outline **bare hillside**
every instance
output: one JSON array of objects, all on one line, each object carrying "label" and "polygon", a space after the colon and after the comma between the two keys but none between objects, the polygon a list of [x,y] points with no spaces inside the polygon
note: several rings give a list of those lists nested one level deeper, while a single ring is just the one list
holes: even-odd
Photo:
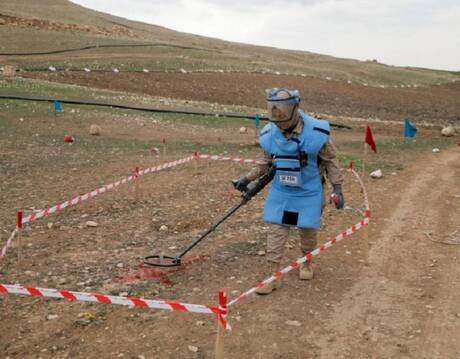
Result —
[{"label": "bare hillside", "polygon": [[449,82],[458,78],[458,74],[442,71],[437,71],[414,68],[401,68],[377,63],[338,58],[302,51],[294,51],[229,42],[175,31],[162,27],[128,20],[88,9],[65,0],[45,1],[20,0],[0,3],[0,53],[8,53],[39,52],[106,44],[114,45],[121,44],[152,44],[157,45],[138,48],[125,48],[93,49],[84,51],[60,54],[33,56],[0,56],[0,64],[12,63],[27,69],[46,69],[50,63],[65,68],[78,68],[87,67],[109,69],[115,64],[125,70],[158,69],[215,70],[281,73],[334,79],[378,86],[389,85],[415,84],[420,85]]}]

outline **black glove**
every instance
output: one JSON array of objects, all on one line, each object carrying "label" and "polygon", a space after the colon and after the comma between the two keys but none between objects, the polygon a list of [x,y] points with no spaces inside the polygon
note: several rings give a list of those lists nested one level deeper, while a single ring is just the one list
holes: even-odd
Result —
[{"label": "black glove", "polygon": [[246,192],[247,190],[247,186],[250,182],[251,181],[244,176],[238,179],[232,180],[232,185],[233,183],[234,188],[241,192]]},{"label": "black glove", "polygon": [[330,202],[334,202],[336,209],[343,209],[344,207],[344,197],[342,191],[342,186],[339,184],[335,184],[337,185],[333,185],[333,191],[331,195]]}]

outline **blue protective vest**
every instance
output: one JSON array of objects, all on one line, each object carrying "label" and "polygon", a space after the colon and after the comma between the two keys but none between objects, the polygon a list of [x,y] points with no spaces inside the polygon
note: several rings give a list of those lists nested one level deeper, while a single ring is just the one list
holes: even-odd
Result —
[{"label": "blue protective vest", "polygon": [[[287,139],[276,125],[271,123],[267,124],[260,133],[260,143],[265,152],[271,155],[276,169],[275,176],[264,206],[263,220],[266,222],[303,228],[319,228],[323,198],[323,190],[317,160],[319,152],[329,139],[329,122],[322,120],[318,120],[306,115],[299,109],[300,117],[304,124],[302,132],[296,137]],[[301,152],[305,153],[301,157]]]}]

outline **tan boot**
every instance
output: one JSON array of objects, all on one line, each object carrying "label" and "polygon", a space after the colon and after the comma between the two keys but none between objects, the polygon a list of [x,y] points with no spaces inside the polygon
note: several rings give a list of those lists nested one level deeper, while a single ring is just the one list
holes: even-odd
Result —
[{"label": "tan boot", "polygon": [[310,262],[308,261],[300,265],[299,270],[299,278],[302,280],[309,280],[313,279],[314,273],[313,275],[313,270]]},{"label": "tan boot", "polygon": [[[277,289],[280,288],[281,284],[281,279],[279,278],[260,288],[257,288],[255,292],[260,295],[266,295],[271,293]],[[267,263],[267,272],[266,278],[272,275],[280,269],[280,264],[278,263],[271,262]]]}]

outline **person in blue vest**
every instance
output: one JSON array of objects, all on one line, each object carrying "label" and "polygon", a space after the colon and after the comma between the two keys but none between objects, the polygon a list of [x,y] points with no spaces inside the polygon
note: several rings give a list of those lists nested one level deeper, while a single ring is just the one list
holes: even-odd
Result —
[{"label": "person in blue vest", "polygon": [[[325,178],[327,177],[332,186],[332,198],[337,209],[344,208],[344,197],[342,191],[343,176],[336,159],[336,150],[330,138],[330,127],[327,121],[319,120],[305,114],[299,107],[301,99],[299,91],[282,88],[274,88],[266,91],[266,97],[269,122],[260,133],[259,141],[265,156],[248,174],[232,182],[237,190],[243,191],[247,189],[248,184],[274,169],[274,177],[264,205],[263,220],[270,226],[267,237],[267,271],[270,275],[279,270],[290,229],[297,229],[300,239],[300,247],[302,256],[316,248],[318,232],[322,211],[325,204],[324,193]],[[299,279],[308,280],[313,279],[313,270],[309,261],[299,268]],[[269,294],[280,287],[281,281],[278,279],[257,290],[257,294]]]}]

